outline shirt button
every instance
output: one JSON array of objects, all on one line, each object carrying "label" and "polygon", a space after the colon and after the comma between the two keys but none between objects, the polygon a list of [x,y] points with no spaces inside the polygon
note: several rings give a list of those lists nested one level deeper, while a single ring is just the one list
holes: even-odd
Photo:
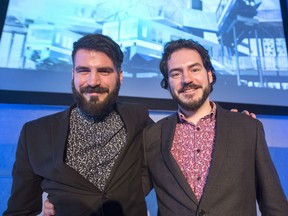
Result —
[{"label": "shirt button", "polygon": [[103,197],[105,200],[109,198],[109,196],[106,192],[105,194],[104,192]]},{"label": "shirt button", "polygon": [[199,149],[195,150],[198,152],[196,153],[200,153],[201,150]]},{"label": "shirt button", "polygon": [[199,131],[200,131],[200,127],[196,127],[196,130]]},{"label": "shirt button", "polygon": [[200,179],[201,181],[201,177],[197,177],[198,182]]}]

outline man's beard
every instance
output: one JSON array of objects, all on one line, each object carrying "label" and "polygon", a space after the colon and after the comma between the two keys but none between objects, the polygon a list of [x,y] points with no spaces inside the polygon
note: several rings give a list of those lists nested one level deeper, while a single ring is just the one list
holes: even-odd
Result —
[{"label": "man's beard", "polygon": [[[190,99],[188,100],[190,101],[186,102],[182,100],[170,90],[172,97],[179,106],[183,109],[189,111],[195,111],[199,109],[204,103],[210,94],[211,90],[211,85],[212,84],[208,83],[208,86],[204,88],[203,89],[203,93],[202,97],[196,100],[193,100],[193,96],[188,96],[188,95],[185,97]],[[185,86],[181,88],[178,92],[179,93],[185,90],[185,89],[196,88],[201,88],[201,86],[193,84],[194,83],[190,83]]]},{"label": "man's beard", "polygon": [[[74,80],[73,78],[72,83],[72,88],[74,99],[79,109],[86,115],[90,117],[92,117],[99,120],[103,119],[104,117],[112,111],[117,100],[120,88],[120,80],[118,77],[115,88],[109,93],[109,89],[104,87],[100,87],[98,86],[93,88],[89,86],[83,87],[82,86],[79,90],[80,92],[77,91],[75,87]],[[91,92],[100,93],[108,93],[107,97],[101,102],[99,101],[98,96],[91,96],[88,102],[83,95],[83,93],[93,93]]]}]

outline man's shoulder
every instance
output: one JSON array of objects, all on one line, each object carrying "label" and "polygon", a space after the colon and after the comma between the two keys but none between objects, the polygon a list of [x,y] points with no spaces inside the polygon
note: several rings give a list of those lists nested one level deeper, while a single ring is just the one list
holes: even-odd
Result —
[{"label": "man's shoulder", "polygon": [[137,103],[127,102],[117,102],[116,107],[119,109],[137,110],[139,109],[146,110],[147,112],[148,108],[145,105]]},{"label": "man's shoulder", "polygon": [[170,127],[176,124],[177,122],[177,113],[175,113],[177,112],[173,113],[161,119],[155,123],[151,125],[148,126],[146,130],[155,131],[159,130],[164,124],[168,124],[169,128]]},{"label": "man's shoulder", "polygon": [[229,110],[223,108],[218,104],[217,103],[216,119],[219,123],[220,119],[222,123],[224,121],[235,125],[235,123],[239,124],[243,124],[247,126],[257,125],[258,124],[263,124],[257,119],[255,119],[241,112],[233,112]]},{"label": "man's shoulder", "polygon": [[120,115],[127,114],[132,117],[136,116],[140,117],[143,116],[147,117],[149,114],[148,108],[145,106],[141,104],[134,103],[122,102],[118,102],[116,105],[116,109],[119,113]]},{"label": "man's shoulder", "polygon": [[50,124],[52,122],[63,119],[68,119],[71,111],[71,107],[69,107],[65,109],[64,110],[55,112],[45,116],[32,120],[26,123],[26,125],[33,126],[37,126],[35,127],[42,125]]},{"label": "man's shoulder", "polygon": [[125,124],[130,125],[134,125],[138,128],[139,127],[142,129],[148,125],[153,123],[152,119],[150,118],[148,108],[143,105],[134,103],[120,102],[116,106],[116,111],[118,112]]}]

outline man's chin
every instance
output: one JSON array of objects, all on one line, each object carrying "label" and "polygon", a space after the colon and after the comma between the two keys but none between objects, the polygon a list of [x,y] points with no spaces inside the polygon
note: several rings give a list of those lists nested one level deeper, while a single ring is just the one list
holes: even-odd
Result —
[{"label": "man's chin", "polygon": [[91,96],[89,97],[85,97],[87,103],[90,103],[97,104],[101,103],[105,100],[101,100],[98,96]]},{"label": "man's chin", "polygon": [[194,94],[185,94],[187,95],[183,95],[180,97],[178,98],[184,103],[189,103],[193,102],[198,101],[201,99],[201,96],[198,96]]},{"label": "man's chin", "polygon": [[80,107],[81,110],[85,112],[88,116],[100,118],[99,117],[106,115],[111,109],[108,105],[102,102],[98,101],[91,101],[87,102]]}]

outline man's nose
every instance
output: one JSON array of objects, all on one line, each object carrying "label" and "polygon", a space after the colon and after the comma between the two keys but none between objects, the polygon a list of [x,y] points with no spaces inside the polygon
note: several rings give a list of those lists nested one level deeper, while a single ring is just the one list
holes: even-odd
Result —
[{"label": "man's nose", "polygon": [[185,84],[189,83],[193,83],[193,76],[191,72],[192,71],[187,70],[189,69],[184,69],[182,73],[182,82],[183,84],[187,83]]},{"label": "man's nose", "polygon": [[96,86],[100,85],[101,83],[101,78],[98,72],[96,71],[91,71],[90,73],[87,81],[89,85],[93,87]]}]

